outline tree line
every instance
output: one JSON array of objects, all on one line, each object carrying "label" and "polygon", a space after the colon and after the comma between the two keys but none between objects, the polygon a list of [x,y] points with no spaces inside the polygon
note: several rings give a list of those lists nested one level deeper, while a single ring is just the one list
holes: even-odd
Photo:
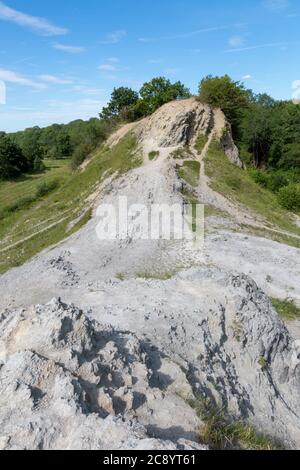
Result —
[{"label": "tree line", "polygon": [[[300,174],[300,105],[291,101],[278,101],[265,94],[255,94],[240,82],[232,80],[229,75],[219,77],[208,76],[202,79],[199,85],[198,97],[200,101],[222,109],[231,125],[234,139],[238,146],[245,167],[252,168],[252,175],[258,183],[275,192],[284,191],[287,187],[293,194],[292,200],[298,199]],[[109,133],[122,122],[130,122],[138,120],[153,113],[161,106],[169,101],[190,98],[191,92],[179,81],[173,83],[163,77],[156,77],[142,86],[139,92],[127,87],[114,88],[108,106],[102,109],[98,117],[86,121],[78,120],[66,125],[55,124],[43,129],[36,127],[12,134],[0,133],[0,179],[9,179],[30,171],[43,171],[45,158],[55,159],[70,158],[72,167],[75,170],[93,150],[106,139]],[[300,210],[300,194],[298,203],[286,203],[292,210]]]}]

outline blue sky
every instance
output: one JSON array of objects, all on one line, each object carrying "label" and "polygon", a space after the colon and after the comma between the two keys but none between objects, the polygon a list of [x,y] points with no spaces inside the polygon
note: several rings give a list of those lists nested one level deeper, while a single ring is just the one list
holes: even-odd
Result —
[{"label": "blue sky", "polygon": [[108,100],[113,87],[124,85],[138,90],[143,82],[155,76],[164,75],[173,80],[181,80],[195,93],[200,79],[207,74],[230,74],[234,79],[243,81],[256,92],[266,92],[277,98],[288,99],[292,97],[292,84],[300,79],[300,63],[299,59],[300,39],[299,21],[300,17],[300,4],[299,0],[146,0],[0,0],[0,80],[6,84],[6,105],[0,105],[0,130],[13,131],[36,125],[43,126],[56,122],[62,123],[75,119],[96,116]]}]

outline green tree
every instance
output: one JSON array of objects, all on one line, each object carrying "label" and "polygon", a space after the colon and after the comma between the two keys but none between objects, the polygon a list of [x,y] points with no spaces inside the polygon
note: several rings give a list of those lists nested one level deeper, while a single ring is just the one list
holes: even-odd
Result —
[{"label": "green tree", "polygon": [[137,108],[140,113],[149,114],[153,113],[160,107],[164,104],[174,100],[182,99],[190,97],[190,91],[179,81],[172,84],[171,81],[163,77],[157,77],[148,82],[144,84],[140,91],[141,101],[138,103]]},{"label": "green tree", "polygon": [[242,83],[234,81],[227,75],[220,77],[214,77],[210,75],[202,79],[199,86],[199,98],[202,102],[206,103],[215,108],[221,108],[232,126],[235,138],[238,134],[239,128],[244,111],[249,105],[252,94],[246,89]]},{"label": "green tree", "polygon": [[270,108],[269,108],[256,103],[250,105],[249,109],[246,112],[242,124],[242,140],[251,154],[253,158],[253,163],[256,168],[267,167],[269,154],[272,144],[272,132],[271,113]]},{"label": "green tree", "polygon": [[21,148],[17,145],[4,133],[0,133],[0,179],[4,180],[12,178],[18,176],[22,172],[28,171],[28,164],[27,160],[23,154]]},{"label": "green tree", "polygon": [[44,148],[40,141],[41,131],[39,127],[30,128],[25,130],[21,135],[18,142],[21,148],[24,155],[28,162],[28,167],[31,169],[38,170],[42,169],[43,165],[42,162],[44,158]]},{"label": "green tree", "polygon": [[124,112],[125,109],[129,110],[132,109],[138,100],[138,93],[133,90],[129,88],[123,87],[118,88],[114,88],[112,93],[110,103],[109,101],[108,106],[103,108],[100,114],[100,118],[105,120],[109,120],[120,116],[121,112]]}]

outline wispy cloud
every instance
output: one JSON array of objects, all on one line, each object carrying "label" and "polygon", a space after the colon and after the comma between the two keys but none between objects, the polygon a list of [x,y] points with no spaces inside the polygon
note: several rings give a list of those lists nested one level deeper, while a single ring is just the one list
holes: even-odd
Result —
[{"label": "wispy cloud", "polygon": [[110,63],[105,63],[98,66],[98,68],[99,70],[113,72],[113,71],[117,71],[117,67],[114,65]]},{"label": "wispy cloud", "polygon": [[233,36],[229,38],[228,42],[229,46],[233,47],[237,47],[242,46],[245,42],[245,41],[244,37],[240,36],[236,35],[238,36]]},{"label": "wispy cloud", "polygon": [[68,30],[65,28],[60,27],[53,24],[46,19],[33,16],[27,14],[13,9],[9,7],[2,2],[0,2],[0,20],[2,20],[17,24],[20,26],[29,28],[45,36],[54,36],[67,34]]},{"label": "wispy cloud", "polygon": [[85,48],[83,47],[70,45],[58,44],[54,44],[53,47],[55,49],[64,52],[72,54],[79,54],[85,52]]},{"label": "wispy cloud", "polygon": [[124,30],[119,30],[111,33],[107,34],[101,42],[103,44],[116,44],[118,43],[127,36],[127,32]]},{"label": "wispy cloud", "polygon": [[289,0],[263,0],[263,6],[269,10],[276,12],[280,12],[288,8],[290,3]]},{"label": "wispy cloud", "polygon": [[290,43],[283,42],[280,42],[276,43],[270,43],[257,45],[253,46],[238,48],[228,49],[223,52],[228,53],[244,52],[260,49],[269,48],[284,48],[290,45],[293,45]]},{"label": "wispy cloud", "polygon": [[6,107],[6,110],[0,113],[0,128],[8,131],[12,131],[27,127],[33,126],[38,123],[42,126],[50,125],[54,122],[61,123],[67,123],[76,119],[88,119],[93,116],[97,116],[100,111],[107,102],[104,100],[99,100],[81,99],[83,100],[65,101],[54,100],[44,102],[44,111],[28,109],[18,110]]},{"label": "wispy cloud", "polygon": [[251,80],[252,79],[252,75],[248,74],[246,76],[245,74],[242,78],[242,80],[246,81],[247,80]]},{"label": "wispy cloud", "polygon": [[116,63],[120,62],[118,61],[120,60],[116,57],[111,57],[107,59],[107,62]]},{"label": "wispy cloud", "polygon": [[51,84],[56,84],[60,85],[71,84],[73,83],[73,81],[69,79],[66,79],[51,75],[41,75],[37,78],[42,81]]},{"label": "wispy cloud", "polygon": [[185,33],[180,33],[168,36],[152,37],[143,37],[139,38],[139,41],[142,42],[148,43],[153,42],[157,42],[167,40],[172,40],[188,38],[199,35],[205,33],[214,32],[228,29],[232,27],[232,26],[227,25],[225,26],[219,26],[200,29],[198,30]]},{"label": "wispy cloud", "polygon": [[168,68],[164,70],[164,73],[168,75],[169,76],[176,76],[178,74],[179,70],[180,69],[174,68]]},{"label": "wispy cloud", "polygon": [[37,90],[41,90],[47,88],[47,85],[36,81],[10,70],[4,69],[0,69],[0,80],[3,80],[4,82],[11,83],[23,86],[30,87]]},{"label": "wispy cloud", "polygon": [[94,88],[83,85],[77,85],[73,87],[68,91],[73,92],[80,93],[89,96],[97,96],[102,95],[107,92],[106,91],[105,89],[98,88]]},{"label": "wispy cloud", "polygon": [[149,65],[150,64],[155,64],[153,65],[160,64],[164,61],[161,59],[152,59],[148,60]]}]

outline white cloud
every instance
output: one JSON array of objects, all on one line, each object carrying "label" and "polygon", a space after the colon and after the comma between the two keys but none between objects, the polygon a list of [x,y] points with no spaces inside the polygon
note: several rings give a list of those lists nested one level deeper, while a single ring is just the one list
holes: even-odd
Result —
[{"label": "white cloud", "polygon": [[104,94],[106,91],[106,90],[98,88],[93,88],[86,86],[81,85],[77,85],[70,89],[69,91],[73,92],[80,93],[90,96],[96,96]]},{"label": "white cloud", "polygon": [[245,74],[242,78],[242,80],[251,80],[252,79],[252,75],[248,74],[246,76]]},{"label": "white cloud", "polygon": [[151,59],[147,61],[149,62],[147,63],[152,64],[160,64],[164,61],[161,59]]},{"label": "white cloud", "polygon": [[103,44],[116,44],[118,43],[127,36],[127,32],[124,30],[119,30],[114,32],[113,32],[106,35],[105,38],[100,42]]},{"label": "white cloud", "polygon": [[110,64],[105,63],[107,64],[102,64],[99,66],[98,67],[99,70],[112,72],[117,70],[117,69],[114,65]]},{"label": "white cloud", "polygon": [[170,76],[176,76],[179,70],[175,68],[168,68],[166,69],[165,69],[164,73]]},{"label": "white cloud", "polygon": [[9,7],[2,2],[0,2],[0,20],[2,20],[17,24],[21,26],[30,28],[43,35],[47,36],[51,36],[62,35],[67,34],[68,30],[65,28],[59,27],[51,23],[45,19],[29,15],[13,9]]},{"label": "white cloud", "polygon": [[46,126],[55,123],[66,123],[78,119],[85,119],[85,120],[98,115],[102,108],[106,105],[106,101],[97,100],[81,99],[83,100],[67,101],[52,100],[45,103],[42,110],[37,109],[33,110],[13,110],[9,111],[8,108],[0,113],[0,128],[6,131],[14,131],[37,125],[42,126]]},{"label": "white cloud", "polygon": [[109,62],[114,63],[118,63],[119,61],[119,59],[115,57],[111,57],[106,60]]},{"label": "white cloud", "polygon": [[77,54],[81,53],[85,51],[85,49],[84,47],[68,45],[58,44],[54,44],[53,47],[55,49],[64,52],[72,54]]},{"label": "white cloud", "polygon": [[224,51],[227,53],[241,52],[267,48],[279,48],[286,47],[290,45],[289,43],[285,43],[281,42],[283,43],[273,43],[261,44],[259,45],[246,47],[240,48],[228,49]]},{"label": "white cloud", "polygon": [[229,40],[228,42],[231,47],[238,47],[244,44],[245,41],[243,37],[241,36],[232,36]]},{"label": "white cloud", "polygon": [[4,82],[16,84],[18,85],[30,87],[34,89],[43,89],[47,88],[47,85],[35,81],[17,73],[13,71],[4,69],[0,69],[0,80],[3,80]]},{"label": "white cloud", "polygon": [[47,83],[54,84],[59,84],[63,85],[67,84],[71,84],[73,83],[72,80],[66,79],[61,78],[56,76],[50,75],[41,75],[37,78],[42,81]]}]

